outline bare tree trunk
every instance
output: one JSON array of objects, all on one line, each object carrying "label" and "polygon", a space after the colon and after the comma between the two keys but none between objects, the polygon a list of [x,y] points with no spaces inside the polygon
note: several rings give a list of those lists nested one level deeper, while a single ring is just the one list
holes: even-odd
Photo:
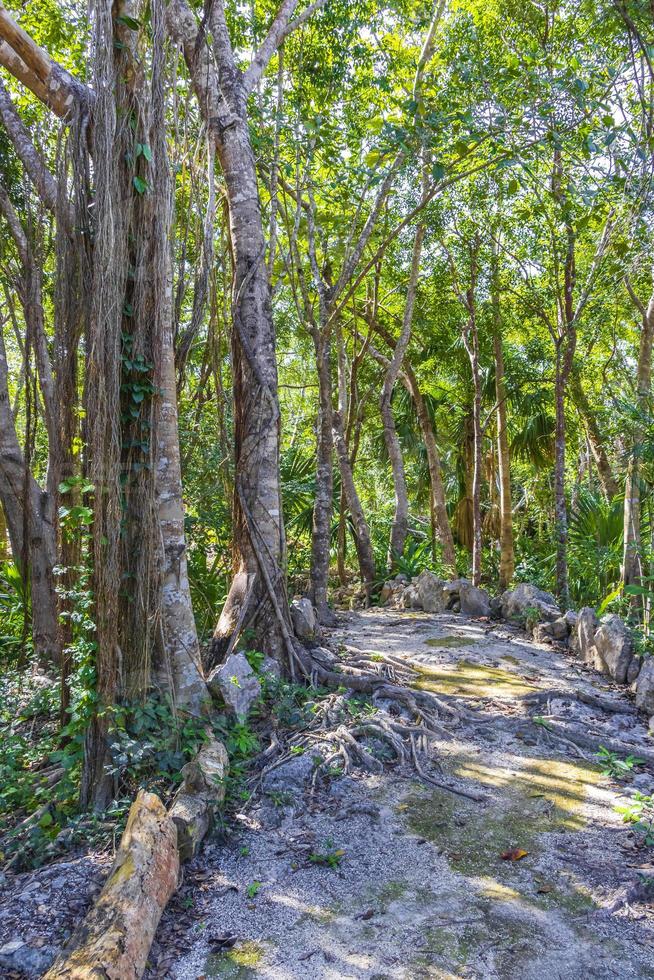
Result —
[{"label": "bare tree trunk", "polygon": [[328,328],[312,330],[316,354],[319,397],[317,428],[316,473],[316,491],[313,513],[311,570],[311,598],[321,622],[330,623],[333,618],[327,603],[330,545],[333,510],[333,447],[332,418],[333,414],[331,364],[331,332]]},{"label": "bare tree trunk", "polygon": [[509,446],[507,426],[507,399],[501,330],[499,283],[497,279],[497,267],[493,271],[493,293],[492,297],[493,313],[493,335],[495,370],[495,387],[497,407],[497,449],[499,469],[500,495],[500,556],[499,585],[502,590],[507,589],[514,575],[514,550]]},{"label": "bare tree trunk", "polygon": [[8,531],[3,504],[2,503],[2,495],[0,492],[0,562],[4,562],[8,560],[10,555],[8,536]]},{"label": "bare tree trunk", "polygon": [[606,499],[610,501],[618,494],[618,484],[613,474],[604,445],[597,421],[583,389],[578,369],[573,365],[570,377],[570,394],[585,427],[589,444],[596,466],[603,493]]},{"label": "bare tree trunk", "polygon": [[26,471],[25,459],[16,434],[8,387],[8,369],[4,340],[0,330],[0,496],[9,531],[14,558],[19,564],[26,558],[31,598],[33,643],[35,652],[43,663],[52,663],[59,659],[59,644],[57,614],[57,601],[53,580],[53,569],[56,562],[56,531],[48,516],[52,509],[47,502],[47,493],[41,490],[31,474]]},{"label": "bare tree trunk", "polygon": [[[624,504],[624,541],[622,579],[623,585],[640,584],[644,573],[642,558],[641,533],[640,464],[641,447],[644,436],[642,416],[646,416],[650,409],[652,366],[652,352],[654,341],[654,293],[653,293],[646,308],[638,302],[642,318],[642,322],[636,380],[636,409],[640,416],[634,428],[633,441],[626,477]],[[634,595],[632,603],[634,609],[644,609],[643,598]],[[632,298],[637,299],[631,289]]]},{"label": "bare tree trunk", "polygon": [[394,420],[391,403],[392,395],[410,340],[414,308],[417,290],[424,233],[424,226],[419,224],[416,231],[413,247],[410,276],[407,291],[401,333],[394,350],[385,376],[380,399],[380,408],[383,424],[384,438],[392,470],[395,499],[395,509],[389,544],[387,563],[390,570],[395,560],[403,556],[408,530],[409,507],[404,466],[401,447]]},{"label": "bare tree trunk", "polygon": [[376,576],[375,562],[369,527],[364,514],[356,488],[344,433],[342,416],[340,412],[333,412],[333,429],[334,443],[338,459],[343,490],[353,522],[356,548],[361,577],[369,601]]},{"label": "bare tree trunk", "polygon": [[565,609],[569,603],[569,594],[567,560],[567,509],[565,493],[565,455],[566,449],[565,426],[565,383],[560,346],[557,346],[556,355],[555,399],[555,449],[554,494],[556,548],[556,575],[557,595]]},{"label": "bare tree trunk", "polygon": [[482,458],[482,437],[481,414],[482,397],[478,358],[478,350],[475,351],[471,359],[471,366],[474,388],[473,410],[474,458],[472,493],[473,547],[472,556],[472,579],[473,585],[478,586],[481,581],[482,538],[481,503]]}]

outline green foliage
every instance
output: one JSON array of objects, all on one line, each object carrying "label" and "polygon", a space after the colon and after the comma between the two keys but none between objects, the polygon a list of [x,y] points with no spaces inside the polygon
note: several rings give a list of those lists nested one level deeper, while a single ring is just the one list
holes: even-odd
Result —
[{"label": "green foliage", "polygon": [[28,583],[25,583],[17,564],[10,562],[0,563],[0,662],[13,662],[19,657],[25,643],[29,644],[29,627],[31,615]]},{"label": "green foliage", "polygon": [[616,806],[616,811],[622,815],[624,822],[632,825],[634,830],[642,834],[644,842],[647,846],[654,846],[654,796],[642,794],[636,791],[632,800],[629,804]]},{"label": "green foliage", "polygon": [[330,838],[324,841],[323,850],[316,852],[312,852],[307,859],[310,863],[334,869],[340,866],[346,853],[344,849],[336,847],[333,840]]},{"label": "green foliage", "polygon": [[615,779],[619,779],[629,775],[635,767],[644,764],[644,760],[630,754],[622,760],[617,753],[610,751],[601,745],[597,757],[602,769],[602,774]]}]

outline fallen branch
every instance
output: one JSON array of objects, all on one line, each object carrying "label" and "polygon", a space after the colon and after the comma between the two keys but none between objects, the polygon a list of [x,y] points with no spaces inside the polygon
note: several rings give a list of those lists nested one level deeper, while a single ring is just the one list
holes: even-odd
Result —
[{"label": "fallen branch", "polygon": [[140,791],[133,803],[112,869],[97,901],[76,929],[68,943],[43,980],[139,980],[145,970],[147,959],[162,912],[177,887],[181,862],[195,856],[202,840],[212,825],[216,807],[224,799],[228,760],[225,748],[219,741],[210,738],[182,771],[184,779],[169,811],[156,794]]},{"label": "fallen branch", "polygon": [[77,928],[62,952],[43,980],[90,980],[95,977],[110,980],[139,980],[145,968],[148,954],[163,910],[177,887],[180,865],[175,824],[156,794],[140,791],[131,807],[126,827],[111,872],[97,901]]}]

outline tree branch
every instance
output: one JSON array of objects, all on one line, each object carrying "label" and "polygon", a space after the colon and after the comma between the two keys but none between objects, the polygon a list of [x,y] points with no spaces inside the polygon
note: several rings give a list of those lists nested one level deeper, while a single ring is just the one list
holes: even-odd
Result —
[{"label": "tree branch", "polygon": [[77,109],[91,106],[93,99],[91,91],[51,58],[33,40],[11,17],[0,1],[0,63],[16,78],[31,90],[33,94],[61,119],[69,120]]},{"label": "tree branch", "polygon": [[0,118],[10,138],[15,150],[39,196],[46,208],[56,214],[58,193],[56,180],[49,170],[30,137],[12,101],[8,91],[0,78]]}]

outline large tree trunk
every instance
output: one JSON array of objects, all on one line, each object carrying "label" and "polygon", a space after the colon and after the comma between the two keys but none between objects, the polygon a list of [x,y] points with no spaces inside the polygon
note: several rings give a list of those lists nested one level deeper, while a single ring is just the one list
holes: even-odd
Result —
[{"label": "large tree trunk", "polygon": [[333,447],[332,418],[333,414],[331,360],[331,332],[329,328],[317,329],[313,331],[317,370],[319,395],[316,458],[316,490],[313,513],[311,572],[311,598],[321,622],[328,623],[333,619],[327,603],[331,533],[333,510]]},{"label": "large tree trunk", "polygon": [[[650,411],[652,365],[652,352],[654,341],[654,293],[646,308],[642,308],[642,322],[636,380],[636,409],[639,414],[633,433],[633,442],[626,476],[624,504],[624,541],[622,579],[623,585],[640,584],[644,572],[642,560],[641,532],[640,457],[644,435],[643,420]],[[641,597],[633,597],[633,609],[645,608]]]},{"label": "large tree trunk", "polygon": [[507,394],[506,390],[499,304],[499,287],[496,270],[494,268],[492,301],[493,307],[493,337],[495,368],[495,387],[497,407],[497,447],[499,470],[500,496],[500,558],[499,581],[500,589],[507,589],[513,577],[514,571],[514,551],[509,444],[507,426]]},{"label": "large tree trunk", "polygon": [[250,144],[244,100],[235,77],[231,104],[240,110],[228,127],[217,129],[217,153],[224,174],[234,263],[232,357],[234,382],[235,446],[234,542],[238,557],[236,574],[214,635],[214,658],[218,657],[239,625],[249,616],[260,648],[289,668],[285,630],[291,630],[285,579],[285,545],[279,477],[279,449],[280,427],[274,330],[269,282],[265,260],[265,245],[254,158]]},{"label": "large tree trunk", "polygon": [[408,532],[409,505],[402,451],[394,420],[391,402],[394,388],[410,341],[414,307],[416,298],[424,232],[424,225],[418,224],[413,245],[410,276],[407,291],[401,332],[394,350],[384,379],[380,400],[380,411],[382,416],[384,439],[392,470],[395,499],[395,508],[390,537],[387,561],[389,570],[397,559],[402,557]]}]

